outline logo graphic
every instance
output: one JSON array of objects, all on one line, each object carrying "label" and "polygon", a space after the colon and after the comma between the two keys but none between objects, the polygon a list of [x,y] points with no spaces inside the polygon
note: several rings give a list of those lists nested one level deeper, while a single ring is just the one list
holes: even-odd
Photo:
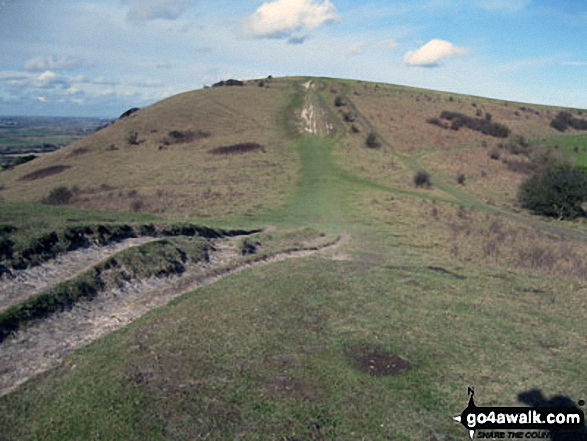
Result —
[{"label": "logo graphic", "polygon": [[575,407],[477,407],[474,400],[474,388],[468,387],[469,402],[462,414],[452,417],[455,421],[459,422],[468,430],[471,441],[475,436],[475,430],[518,430],[539,429],[548,430],[579,429],[584,427],[585,420],[583,412]]}]

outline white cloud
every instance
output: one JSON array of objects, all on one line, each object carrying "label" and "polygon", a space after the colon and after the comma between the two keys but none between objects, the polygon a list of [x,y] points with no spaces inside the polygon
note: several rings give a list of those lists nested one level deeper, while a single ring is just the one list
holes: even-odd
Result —
[{"label": "white cloud", "polygon": [[47,101],[47,98],[43,96],[40,96],[36,98],[37,100],[38,101],[43,103]]},{"label": "white cloud", "polygon": [[148,79],[146,80],[145,80],[133,83],[131,84],[134,86],[142,88],[159,88],[164,87],[164,83],[162,81],[154,79]]},{"label": "white cloud", "polygon": [[127,13],[127,20],[134,22],[144,22],[158,19],[175,20],[181,16],[188,8],[194,4],[196,0],[124,0],[124,3],[131,5]]},{"label": "white cloud", "polygon": [[351,55],[357,55],[361,54],[365,52],[365,44],[361,42],[351,45],[348,50]]},{"label": "white cloud", "polygon": [[52,56],[40,56],[27,60],[24,64],[24,69],[33,72],[41,72],[49,70],[72,70],[78,68],[83,65],[84,61],[81,57],[69,57],[58,59]]},{"label": "white cloud", "polygon": [[47,70],[36,77],[35,81],[33,83],[34,87],[41,88],[70,88],[70,82],[68,78],[64,76],[58,75],[54,71]]},{"label": "white cloud", "polygon": [[287,38],[292,43],[302,43],[310,32],[326,23],[340,21],[335,5],[329,0],[325,0],[321,3],[311,0],[275,0],[277,1],[263,3],[254,13],[243,21],[246,34],[251,37],[258,38]]},{"label": "white cloud", "polygon": [[452,57],[470,55],[470,50],[460,47],[458,47],[447,41],[438,39],[434,39],[414,51],[410,51],[405,54],[404,61],[407,66],[436,67],[441,60]]},{"label": "white cloud", "polygon": [[400,46],[395,40],[391,39],[387,39],[389,40],[382,41],[380,44],[380,46],[384,49],[389,51],[393,51],[397,49]]}]

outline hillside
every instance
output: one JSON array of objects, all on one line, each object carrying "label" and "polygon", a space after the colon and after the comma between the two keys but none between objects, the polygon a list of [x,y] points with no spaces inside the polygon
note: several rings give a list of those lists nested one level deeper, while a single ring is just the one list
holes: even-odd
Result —
[{"label": "hillside", "polygon": [[[221,87],[184,93],[147,107],[68,147],[0,174],[0,195],[6,199],[39,202],[47,197],[51,189],[66,183],[74,193],[69,205],[80,208],[138,211],[178,216],[221,216],[258,213],[283,205],[293,193],[300,171],[299,159],[291,147],[292,135],[296,125],[293,108],[301,106],[302,80],[291,78],[267,80],[261,88],[256,81],[250,81],[243,87]],[[334,152],[340,166],[354,175],[385,185],[410,190],[413,186],[405,164],[426,168],[436,177],[452,182],[460,172],[468,178],[465,191],[486,202],[504,207],[511,207],[518,185],[524,175],[507,167],[503,162],[516,157],[503,150],[499,161],[489,159],[489,153],[508,140],[489,136],[464,128],[457,131],[444,129],[426,122],[440,116],[443,111],[459,112],[472,117],[491,115],[492,120],[511,128],[510,140],[522,135],[526,139],[555,137],[561,134],[550,126],[550,122],[560,109],[527,105],[404,87],[353,81],[321,79],[314,81],[317,95],[329,113],[326,124],[337,125],[340,139]],[[369,131],[375,131],[384,140],[382,149],[366,150],[364,140]],[[249,149],[229,148],[242,143],[254,143]],[[337,96],[343,97],[344,105],[337,107],[332,104]],[[436,192],[435,196],[451,197],[445,193]],[[349,131],[352,124],[358,132]],[[129,140],[134,132],[137,140]]]},{"label": "hillside", "polygon": [[[385,439],[447,441],[466,438],[466,430],[451,418],[467,407],[467,387],[474,387],[477,406],[517,406],[566,402],[575,403],[587,397],[586,342],[587,231],[583,221],[551,221],[531,214],[516,204],[517,189],[535,156],[563,154],[583,166],[587,136],[575,129],[559,132],[549,124],[561,109],[382,84],[326,78],[277,78],[263,85],[251,80],[242,87],[221,87],[185,93],[149,106],[70,146],[0,174],[2,244],[15,241],[13,260],[32,253],[42,264],[24,269],[5,266],[32,287],[17,295],[3,291],[8,309],[0,309],[0,367],[0,431],[10,439],[195,439],[294,440]],[[68,206],[37,205],[58,185],[74,189]],[[553,430],[552,440],[585,440],[584,426],[565,436]],[[423,168],[431,175],[431,186],[416,187],[413,175]],[[60,266],[79,257],[82,263],[60,278]],[[51,256],[37,250],[53,236]],[[96,290],[74,299],[85,283]],[[67,307],[50,309],[56,301],[68,302]],[[71,234],[85,247],[72,248]]]}]

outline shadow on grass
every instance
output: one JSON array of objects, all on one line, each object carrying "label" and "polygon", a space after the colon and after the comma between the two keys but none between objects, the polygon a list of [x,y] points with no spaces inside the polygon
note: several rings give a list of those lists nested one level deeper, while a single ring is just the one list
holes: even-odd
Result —
[{"label": "shadow on grass", "polygon": [[[573,408],[579,408],[575,402],[568,397],[560,395],[555,396],[549,399],[545,397],[540,389],[532,389],[518,394],[518,401],[533,407]],[[554,428],[550,429],[550,439],[553,441],[587,441],[587,429],[584,424],[581,427],[573,429],[562,429]]]}]

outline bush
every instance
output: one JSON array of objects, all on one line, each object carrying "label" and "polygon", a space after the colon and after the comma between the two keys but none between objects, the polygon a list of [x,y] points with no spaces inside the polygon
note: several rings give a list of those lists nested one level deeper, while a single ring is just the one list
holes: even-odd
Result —
[{"label": "bush", "polygon": [[587,175],[581,170],[569,164],[560,164],[554,163],[546,166],[542,170],[531,176],[521,184],[518,194],[518,199],[524,208],[529,209],[538,214],[561,219],[573,219],[583,213],[581,206],[587,198]]},{"label": "bush", "polygon": [[129,144],[132,145],[137,145],[139,144],[138,139],[138,133],[135,131],[130,131],[127,138]]},{"label": "bush", "polygon": [[464,185],[466,177],[465,176],[463,173],[459,173],[461,174],[458,174],[457,179],[458,184],[463,185]]},{"label": "bush", "polygon": [[366,145],[371,148],[377,148],[379,145],[376,134],[374,132],[370,132],[366,139]]},{"label": "bush", "polygon": [[345,105],[345,101],[340,95],[336,97],[334,103],[336,107],[340,107]]},{"label": "bush", "polygon": [[431,186],[431,183],[430,176],[426,171],[420,170],[415,174],[414,179],[414,183],[416,187],[425,187],[427,188]]},{"label": "bush", "polygon": [[481,132],[482,134],[500,138],[507,138],[510,133],[510,129],[506,126],[502,124],[491,122],[491,114],[486,114],[485,118],[473,118],[458,112],[448,111],[445,110],[441,113],[440,118],[451,122],[451,129],[455,130],[455,131],[464,126],[472,130]]},{"label": "bush", "polygon": [[573,128],[577,130],[587,130],[587,120],[573,117],[572,113],[563,111],[560,111],[556,117],[552,120],[550,125],[557,130],[563,132],[569,127]]},{"label": "bush", "polygon": [[426,122],[429,124],[435,125],[444,129],[448,129],[448,125],[447,124],[442,122],[439,118],[429,118]]},{"label": "bush", "polygon": [[44,202],[48,204],[57,205],[63,205],[68,203],[73,195],[73,193],[68,188],[64,186],[53,188]]},{"label": "bush", "polygon": [[489,157],[494,160],[498,160],[500,157],[500,153],[496,148],[489,153]]}]

